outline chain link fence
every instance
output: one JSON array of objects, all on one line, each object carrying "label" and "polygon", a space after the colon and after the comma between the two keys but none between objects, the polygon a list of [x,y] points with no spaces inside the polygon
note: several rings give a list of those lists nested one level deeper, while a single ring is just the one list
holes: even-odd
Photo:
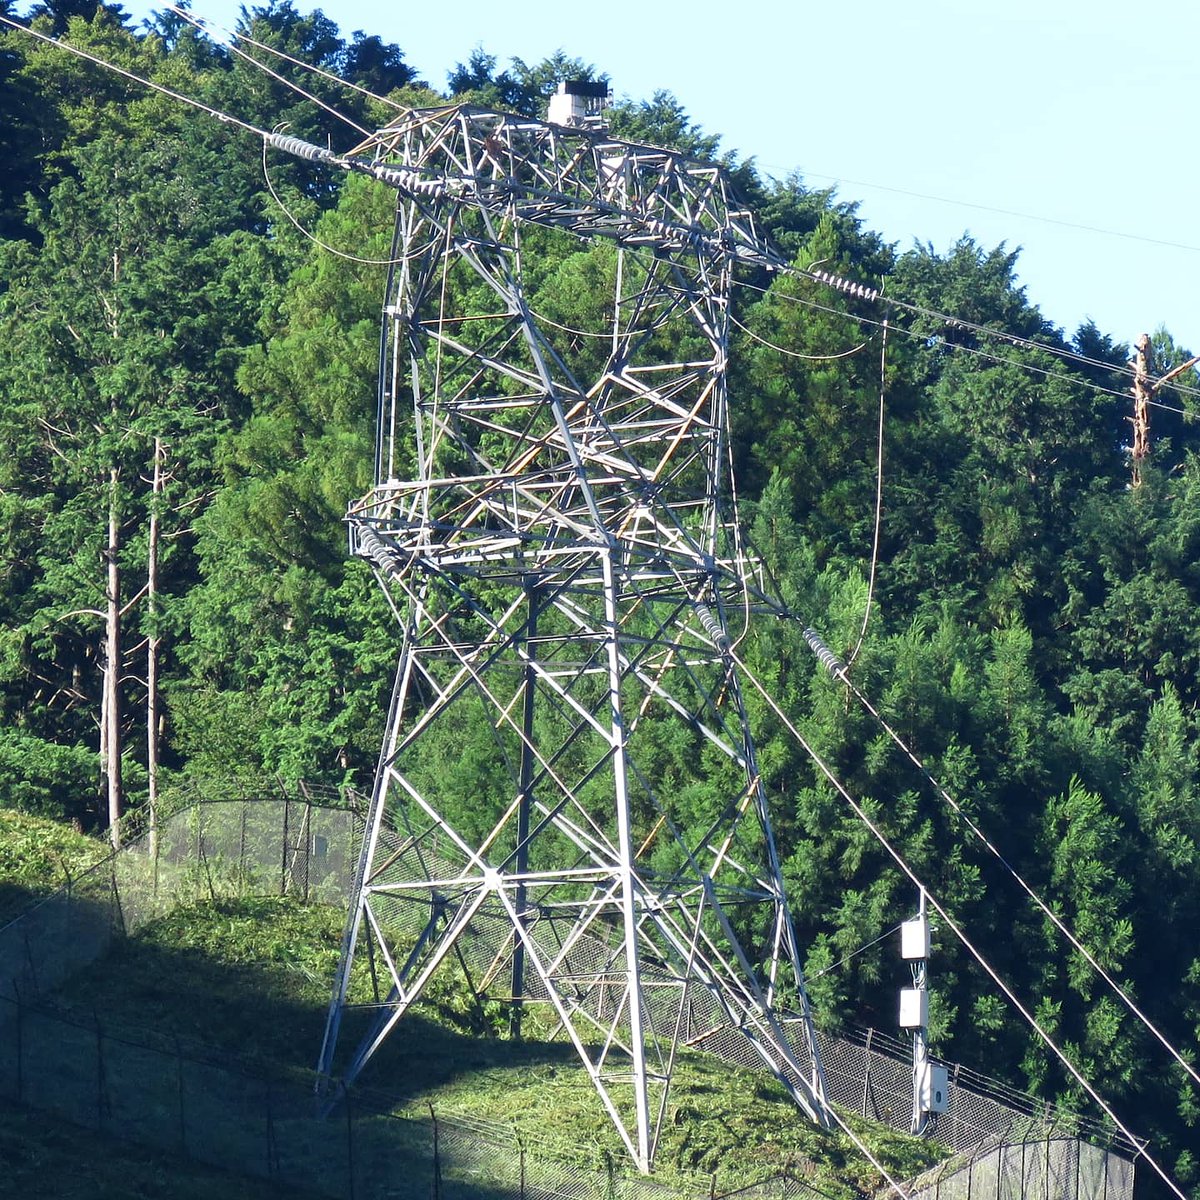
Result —
[{"label": "chain link fence", "polygon": [[142,826],[140,813],[130,818],[123,830],[124,849],[68,882],[58,892],[32,905],[0,930],[0,995],[30,997],[51,992],[109,950],[114,938],[131,935],[146,924],[187,903],[277,894],[341,905],[346,904],[362,832],[361,797],[351,791],[277,786],[266,792],[230,788],[227,795],[202,800],[189,792],[176,793],[171,809],[152,832]]},{"label": "chain link fence", "polygon": [[[384,1100],[357,1089],[337,1119],[316,1112],[312,1077],[266,1078],[259,1067],[231,1065],[227,1054],[174,1039],[111,1029],[48,1005],[44,998],[124,937],[185,903],[281,894],[343,908],[349,903],[363,828],[364,797],[352,791],[277,784],[269,789],[229,786],[219,794],[178,793],[153,831],[129,820],[123,849],[0,929],[0,1093],[19,1102],[195,1158],[335,1196],[363,1198],[482,1196],[666,1200],[670,1196],[718,1196],[710,1179],[672,1191],[612,1163],[604,1169],[564,1161],[548,1148],[522,1144],[503,1128],[432,1114],[427,1121],[391,1115]],[[971,1152],[920,1184],[922,1197],[964,1184],[968,1194],[1005,1200],[1026,1193],[994,1191],[1012,1182],[1014,1152],[1030,1160],[1030,1146],[1077,1146],[1074,1173],[1046,1150],[1044,1176],[1074,1185],[1053,1195],[1086,1200],[1128,1200],[1134,1168],[1103,1129],[951,1064],[950,1109],[938,1117],[933,1137],[950,1149]],[[817,1037],[830,1097],[839,1106],[906,1131],[911,1113],[911,1065],[904,1044],[876,1030]],[[697,989],[685,1015],[684,1041],[723,1059],[756,1068],[762,1066],[746,1037],[725,1025],[714,999]],[[785,1173],[730,1195],[759,1200],[821,1197],[810,1183]],[[504,934],[481,909],[478,945],[463,950],[483,971]],[[599,944],[578,951],[603,957],[608,949]],[[388,830],[400,854],[405,839]],[[404,1162],[403,1181],[396,1182],[396,1163]],[[558,936],[548,922],[540,935]]]},{"label": "chain link fence", "polygon": [[1063,1196],[1084,1200],[1108,1200],[1133,1194],[1133,1162],[1078,1139],[1049,1133],[1042,1137],[1028,1136],[1020,1140],[999,1140],[983,1144],[968,1155],[955,1156],[912,1182],[911,1200],[1060,1200]]},{"label": "chain link fence", "polygon": [[[137,1030],[136,1035],[41,1004],[9,999],[0,1001],[0,1095],[84,1126],[244,1174],[303,1189],[304,1193],[363,1200],[453,1198],[512,1200],[672,1200],[717,1196],[710,1180],[698,1180],[693,1187],[663,1186],[610,1159],[605,1166],[563,1160],[546,1147],[522,1142],[503,1126],[430,1112],[429,1117],[397,1116],[387,1110],[388,1098],[358,1087],[327,1115],[316,1097],[313,1078],[302,1072],[274,1076],[178,1039]],[[820,1193],[810,1187],[794,1195],[823,1200]],[[780,1196],[779,1185],[768,1181],[764,1195]]]},{"label": "chain link fence", "polygon": [[[1051,1135],[1082,1138],[1124,1157],[1137,1151],[1113,1129],[1067,1109],[1040,1101],[957,1064],[942,1062],[949,1074],[948,1110],[933,1117],[929,1136],[953,1151],[970,1150],[988,1139],[1039,1140]],[[818,1031],[818,1043],[830,1098],[840,1106],[905,1132],[910,1128],[913,1098],[911,1046],[877,1030],[856,1030],[836,1036]]]},{"label": "chain link fence", "polygon": [[[665,1186],[608,1157],[603,1163],[565,1160],[555,1148],[522,1141],[506,1126],[434,1113],[425,1118],[390,1113],[388,1097],[358,1087],[329,1114],[317,1100],[315,1075],[295,1070],[270,1075],[260,1062],[239,1062],[222,1050],[146,1029],[128,1030],[53,1004],[53,991],[108,952],[114,942],[186,903],[275,895],[346,907],[363,829],[361,796],[351,793],[279,786],[266,793],[233,788],[218,798],[183,795],[151,832],[131,821],[123,832],[125,847],[0,929],[0,1095],[83,1126],[312,1193],[361,1200],[493,1198],[497,1200],[674,1200],[721,1196],[710,1178]],[[778,1175],[737,1195],[828,1200],[810,1184]]]},{"label": "chain link fence", "polygon": [[[1113,1131],[1070,1110],[1045,1103],[957,1064],[946,1063],[950,1082],[948,1109],[934,1118],[930,1136],[951,1151],[967,1150],[992,1137],[1016,1138],[1018,1128],[1036,1139],[1052,1133],[1085,1138],[1120,1155],[1135,1155],[1136,1149]],[[877,1030],[844,1030],[837,1034],[817,1030],[816,1038],[829,1098],[840,1107],[903,1132],[911,1128],[913,1093],[911,1046]],[[749,1069],[762,1070],[762,1059],[742,1031],[731,1026],[717,999],[702,987],[690,989],[682,1013],[677,1012],[672,976],[649,965],[643,968],[648,1028],[672,1032],[678,1027],[681,1042]],[[598,928],[579,938],[572,931],[573,922],[542,914],[531,926],[530,935],[554,958],[571,938],[565,969],[580,979],[603,976],[616,951],[598,935]],[[484,902],[473,919],[469,936],[459,941],[459,949],[475,980],[488,978],[511,950],[513,933],[509,917],[498,903]],[[459,869],[452,860],[441,858],[436,840],[421,842],[386,826],[379,834],[399,878],[421,878],[424,871],[450,879]],[[407,896],[377,897],[375,903],[391,926],[418,935],[430,920],[429,900],[414,893]],[[605,1026],[615,1018],[623,1001],[622,992],[598,984],[583,1000],[598,1025]],[[811,1067],[803,1028],[796,1019],[782,1019],[797,1064],[806,1072]],[[533,971],[525,979],[528,999],[548,1000],[544,986]]]}]

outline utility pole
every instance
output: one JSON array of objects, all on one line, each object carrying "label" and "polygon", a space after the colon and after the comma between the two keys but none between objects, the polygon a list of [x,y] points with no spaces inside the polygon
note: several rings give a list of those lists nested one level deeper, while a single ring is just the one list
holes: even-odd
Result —
[{"label": "utility pole", "polygon": [[107,575],[106,595],[101,750],[102,767],[105,777],[108,807],[109,837],[114,849],[120,849],[120,821],[123,810],[122,746],[122,718],[120,680],[122,667],[121,628],[122,607],[121,603],[120,518],[118,495],[119,472],[116,467],[110,469],[109,491],[108,538],[104,556]]},{"label": "utility pole", "polygon": [[159,653],[162,640],[158,626],[158,570],[160,531],[160,505],[163,488],[163,465],[165,453],[161,438],[156,437],[154,443],[152,494],[148,540],[147,583],[146,587],[149,631],[147,638],[147,693],[146,716],[149,837],[150,854],[157,876],[159,755],[161,735],[159,707]]},{"label": "utility pole", "polygon": [[1134,397],[1133,428],[1133,439],[1131,455],[1132,483],[1133,488],[1140,487],[1142,480],[1142,466],[1150,453],[1150,406],[1158,391],[1181,374],[1200,363],[1200,356],[1192,357],[1156,380],[1150,379],[1154,369],[1152,345],[1150,335],[1143,332],[1135,341],[1135,354],[1130,363],[1134,370],[1134,382],[1131,389]]},{"label": "utility pole", "polygon": [[1144,332],[1135,340],[1135,357],[1130,361],[1134,369],[1134,381],[1132,388],[1134,399],[1133,426],[1133,439],[1131,455],[1132,484],[1134,488],[1140,487],[1142,480],[1141,471],[1143,463],[1149,454],[1150,436],[1150,420],[1149,407],[1152,394],[1152,388],[1149,376],[1153,368],[1153,355],[1150,336]]},{"label": "utility pole", "polygon": [[947,1103],[947,1068],[931,1064],[928,1053],[928,963],[930,940],[926,893],[922,887],[919,893],[918,916],[901,924],[901,956],[911,967],[912,987],[903,989],[900,994],[900,1027],[911,1031],[913,1052],[913,1103],[911,1131],[914,1136],[925,1134],[930,1115],[945,1111]]}]

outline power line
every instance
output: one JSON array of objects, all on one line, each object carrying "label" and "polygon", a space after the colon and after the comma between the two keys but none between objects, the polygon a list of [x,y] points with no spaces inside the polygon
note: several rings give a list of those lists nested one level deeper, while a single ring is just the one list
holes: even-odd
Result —
[{"label": "power line", "polygon": [[[933,319],[950,327],[963,329],[984,337],[999,339],[1016,346],[1045,352],[1056,357],[1113,373],[1133,377],[1131,369],[965,320],[892,297],[885,303],[913,314]],[[50,37],[6,17],[0,17],[3,23],[87,60],[208,114],[223,122],[231,123],[265,138],[269,136],[266,131],[185,95],[130,72],[62,40]],[[823,272],[802,270],[779,263],[772,268],[779,274],[821,283],[839,290],[874,299],[880,299],[878,291]],[[1097,384],[1014,360],[998,357],[960,343],[942,342],[947,346],[973,353],[1051,378],[1056,378],[1125,400],[1126,394]],[[235,49],[246,61],[257,66],[270,76],[353,127],[356,132],[365,133],[362,127],[253,57]],[[782,293],[770,294],[881,328],[882,322]],[[278,54],[287,61],[312,70],[326,78],[338,81],[338,77],[250,39],[244,39]],[[1184,409],[1151,400],[1153,407],[1188,417],[1193,415]],[[1182,394],[1200,397],[1200,389],[1175,383],[1174,388]],[[900,326],[892,326],[909,337],[922,338],[921,334]],[[775,345],[780,352],[800,357],[798,353]],[[199,28],[199,24],[182,10],[176,10]],[[755,287],[744,281],[733,280],[741,286]],[[381,100],[372,93],[366,92],[368,96]],[[348,84],[356,90],[365,91],[357,86]],[[739,321],[735,323],[748,333]],[[756,288],[765,293],[769,289]]]},{"label": "power line", "polygon": [[964,823],[973,835],[1002,866],[1041,912],[1082,956],[1127,1008],[1162,1045],[1176,1062],[1199,1085],[1200,1073],[1186,1061],[1180,1053],[1064,922],[1023,877],[901,737],[849,676],[848,664],[841,664],[812,628],[805,628],[804,634],[805,641],[829,674],[844,686],[932,787],[935,792]]},{"label": "power line", "polygon": [[377,259],[360,256],[341,250],[324,241],[305,226],[287,205],[277,191],[270,176],[267,155],[268,141],[264,139],[262,147],[262,170],[264,182],[273,200],[284,216],[303,236],[323,251],[340,259],[362,265],[373,266],[393,266],[403,260],[393,258]]},{"label": "power line", "polygon": [[791,358],[806,361],[825,362],[834,361],[852,356],[858,353],[868,345],[869,339],[848,350],[825,355],[816,355],[797,352],[778,345],[761,336],[730,314],[729,321],[753,341],[771,350]]},{"label": "power line", "polygon": [[42,42],[56,47],[179,102],[202,111],[224,123],[231,124],[263,138],[268,136],[265,131],[249,123],[154,81],[120,67],[111,62],[62,40],[42,33],[31,27],[0,14],[0,23],[30,36]]},{"label": "power line", "polygon": [[924,890],[930,905],[1022,1017],[1086,1093],[1130,1143],[1139,1147],[1142,1156],[1178,1200],[1189,1200],[1146,1147],[1119,1118],[1107,1102],[1015,993],[883,832],[835,775],[816,750],[811,746],[757,677],[737,655],[727,651],[733,661],[820,772],[901,870],[917,888]]},{"label": "power line", "polygon": [[[374,134],[335,108],[257,59],[229,41],[226,48],[245,61],[257,67],[269,77],[289,88],[336,119],[341,121],[363,137],[373,141]],[[185,20],[200,32],[212,37],[204,27],[204,22],[183,9],[167,3],[166,8]],[[299,61],[281,53],[280,57],[291,63],[299,65]],[[232,39],[241,39],[239,34],[231,34]],[[328,77],[328,73],[321,71],[321,75]]]},{"label": "power line", "polygon": [[[353,91],[401,112],[407,111],[403,105],[312,64],[292,56],[283,51],[255,39],[246,32],[230,30],[226,27],[168,2],[164,7],[174,13],[214,40],[225,41],[214,37],[209,29],[217,29],[228,38],[236,39],[272,54],[292,65],[315,74],[339,86]],[[262,64],[248,56],[249,61]]]},{"label": "power line", "polygon": [[811,981],[820,978],[826,974],[843,966],[854,958],[877,945],[893,935],[902,927],[898,924],[876,938],[866,943],[842,958],[819,971],[810,974],[806,972],[806,980]]},{"label": "power line", "polygon": [[[874,1156],[870,1152],[863,1142],[858,1139],[856,1135],[853,1134],[852,1130],[847,1127],[844,1121],[840,1121],[842,1119],[834,1114],[835,1121],[840,1125],[851,1138],[865,1155],[875,1167],[883,1176],[887,1178],[888,1183],[900,1194],[902,1194],[898,1186],[893,1179],[888,1173],[886,1169],[883,1168],[882,1164],[878,1163]],[[257,60],[252,58],[252,56],[243,54],[245,55],[241,55],[248,60],[259,66],[264,72],[269,74],[273,77],[281,80],[281,82],[285,83],[292,87],[302,95],[303,95],[310,100],[320,103],[320,101],[316,101],[316,97],[311,96],[297,86],[289,83],[287,79],[283,79],[274,72],[270,71],[270,68],[266,67]],[[887,322],[883,323],[884,338],[886,338],[887,326]],[[1086,1080],[1082,1079],[1080,1075],[1080,1083],[1086,1087]],[[874,564],[872,564],[872,577],[874,577]],[[882,453],[882,429],[881,431],[881,455]],[[363,132],[366,133],[366,131],[362,131],[357,125],[355,128],[359,128],[359,132]],[[886,359],[884,359],[882,364],[886,365]],[[882,405],[882,389],[881,391],[881,407]],[[828,280],[822,280],[822,282],[831,282]],[[1070,1063],[1068,1061],[1066,1066],[1070,1067]],[[1034,1023],[1034,1027],[1038,1027],[1035,1021]],[[876,539],[878,531],[876,527]],[[353,122],[348,122],[348,124],[353,124]],[[881,417],[881,427],[882,425],[882,415]],[[971,943],[967,943],[969,948]],[[745,670],[744,664],[742,669]],[[322,107],[328,107],[323,105],[322,103]],[[905,864],[901,862],[901,865],[905,865]],[[986,966],[985,961],[983,966]],[[264,144],[264,151],[265,149],[265,142]],[[881,483],[882,481],[882,474],[881,476]],[[1170,1183],[1169,1179],[1167,1183]],[[876,544],[877,547],[877,541]]]},{"label": "power line", "polygon": [[[805,636],[823,664],[835,678],[841,681],[890,738],[905,754],[942,798],[965,823],[972,833],[1004,867],[1040,910],[1068,940],[1132,1013],[1163,1046],[1177,1063],[1200,1085],[1200,1075],[1073,933],[1023,878],[958,804],[849,677],[847,667],[838,662],[811,630],[805,630]],[[878,543],[881,506],[883,427],[883,395],[881,390],[875,537],[875,549],[872,559],[872,576],[873,580]],[[852,664],[865,633],[867,619],[865,615],[863,629],[849,660]],[[888,325],[886,318],[882,323],[885,342]],[[869,591],[867,611],[869,616],[870,598]],[[1123,393],[1112,393],[1124,398]]]},{"label": "power line", "polygon": [[[1042,367],[961,343],[938,340],[937,348],[966,353],[1050,379],[1056,379],[1096,393],[1128,401],[1129,393],[1104,386],[1087,379]],[[787,293],[774,291],[770,288],[744,280],[734,279],[734,285],[763,295],[854,321],[861,325],[881,329],[885,319],[871,317]],[[1039,343],[1028,343],[1033,347],[1061,357],[1099,366],[1114,373],[1133,375],[1130,370],[1045,346]],[[1192,411],[1160,402],[1149,401],[1151,406],[1189,418],[1200,415]],[[929,336],[894,323],[890,329],[912,339],[928,344]],[[1185,394],[1200,396],[1200,390],[1178,385],[1171,385]],[[997,337],[1010,341],[1009,336],[998,331],[993,331]],[[986,333],[988,327],[978,327]]]},{"label": "power line", "polygon": [[[1001,339],[1016,346],[1045,351],[1052,355],[1115,373],[1133,375],[1132,369],[1037,342],[891,297],[886,303],[914,314],[932,318],[952,327],[971,331],[978,335]],[[216,25],[218,29],[278,56],[288,62],[402,110],[401,106],[323,70],[247,36]],[[272,70],[259,60],[231,46],[232,50],[270,76],[349,125],[357,132],[373,141],[374,135],[292,81]],[[779,273],[823,283],[836,289],[853,294],[878,296],[874,289],[867,289],[825,272],[811,270],[804,271],[780,265],[776,268]],[[847,357],[860,350],[861,346],[839,354],[824,356],[808,356],[771,343],[755,333],[731,315],[731,322],[754,340],[771,349],[794,358],[827,361],[840,357]],[[167,7],[205,33],[208,22],[193,17],[184,10],[169,4]],[[1059,374],[1059,378],[1125,399],[1125,394]],[[996,358],[997,362],[1007,362],[1028,370],[1036,370],[1049,377],[1055,377],[1056,373],[1012,360]],[[292,222],[316,244],[325,248],[322,242],[302,228],[276,197],[278,203]],[[361,259],[329,247],[329,251],[337,256],[360,262],[380,261]],[[1187,415],[1186,411],[1159,403],[1153,406]],[[1177,385],[1178,390],[1200,396],[1200,391]],[[954,347],[969,350],[974,349],[957,343],[944,343]],[[884,329],[886,338],[887,320],[875,323]],[[901,329],[906,335],[920,337],[912,331]],[[827,309],[831,312],[840,312],[844,310]],[[785,297],[796,301],[801,298]]]},{"label": "power line", "polygon": [[[1025,338],[892,297],[885,302],[893,307],[989,338],[999,339],[1016,346],[1045,352],[1056,357],[1133,378],[1132,369]],[[8,17],[0,16],[0,22],[206,113],[225,123],[230,123],[264,138],[269,137],[264,130],[121,67],[59,39],[45,35]],[[771,268],[779,274],[802,278],[873,299],[881,298],[877,291],[822,272],[806,271],[777,263]],[[251,56],[235,50],[247,61],[353,127],[358,132],[365,132],[356,123]],[[389,104],[395,104],[327,72],[240,34],[233,35],[278,55],[288,61]],[[1050,377],[1056,377],[1126,400],[1124,393],[1009,359],[993,359]],[[825,311],[879,327],[883,323],[838,309],[823,307]],[[1193,416],[1186,409],[1151,401],[1153,407],[1185,416]],[[1175,383],[1176,392],[1200,398],[1200,389]],[[823,306],[781,293],[770,293],[817,308]],[[168,6],[200,29],[202,24],[182,10]],[[980,353],[979,349],[945,341],[949,347]],[[923,336],[900,326],[892,326],[911,337]],[[743,281],[734,280],[742,286],[754,287]],[[776,346],[783,353],[796,353]]]},{"label": "power line", "polygon": [[[1135,373],[1129,365],[1116,365],[1104,360],[1084,355],[1064,347],[1058,347],[922,306],[890,296],[885,302],[892,307],[919,316],[929,318],[952,329],[960,329],[981,336],[1003,341],[1019,348],[1045,352],[1052,356],[1109,372],[1133,378]],[[778,269],[779,273],[836,286],[825,273],[808,271],[785,266]],[[1200,388],[1176,385],[1178,391],[1200,397]],[[877,295],[869,298],[883,299]]]},{"label": "power line", "polygon": [[1026,220],[1132,241],[1192,252],[1200,252],[1200,245],[1184,243],[1137,234],[1021,211],[987,205],[969,201],[848,178],[824,173],[801,170],[802,177],[830,180],[834,183],[866,188],[899,195]]},{"label": "power line", "polygon": [[[264,151],[266,141],[271,140],[270,135],[247,122],[231,116],[199,101],[115,65],[99,57],[63,41],[50,37],[1,15],[0,22],[15,29],[22,30],[37,39],[65,50],[141,85],[165,95],[177,101],[193,107],[224,122],[230,123],[258,135],[264,139]],[[964,322],[944,314],[915,305],[893,299],[886,302],[892,305],[918,315],[927,316],[946,322],[953,326],[971,330],[983,335],[1000,338],[1012,344],[1033,349],[1044,350],[1053,355],[1075,360],[1088,365],[1101,366],[1107,370],[1112,370],[1113,365],[1068,352],[1064,352],[1027,339],[1018,337],[969,322]],[[1193,1077],[1200,1083],[1200,1078],[1178,1054],[1170,1044],[1144,1016],[1105,972],[1074,936],[1044,904],[987,840],[981,832],[965,817],[973,831],[1000,859],[1043,910],[1051,918],[1064,934],[1070,938],[1073,944],[1118,993],[1131,1009],[1151,1030]],[[839,290],[846,291],[873,299],[878,299],[878,293],[871,289],[864,288],[860,285],[854,285],[823,272],[804,271],[782,267],[778,269],[780,273],[822,282]],[[956,348],[966,349],[1001,362],[1008,362],[1027,370],[1032,370],[1049,377],[1061,378],[1078,385],[1092,388],[1097,391],[1125,398],[1123,394],[1092,384],[1088,381],[1080,380],[1025,363],[1017,363],[1013,360],[1003,359],[974,348],[956,345]],[[859,699],[897,742],[953,807],[957,812],[962,812],[950,796],[937,783],[920,762],[889,727],[883,719],[873,708],[865,697],[846,680]],[[251,56],[242,54],[246,60],[262,69],[266,73],[296,91],[307,99],[316,103],[331,112],[335,111],[315,97],[310,95],[297,85],[283,78]],[[853,320],[868,321],[870,319],[838,309],[826,308],[826,311],[834,312]],[[738,327],[770,347],[783,353],[794,353],[760,339],[744,326],[735,321]],[[825,307],[815,303],[804,301],[797,297],[788,296],[785,292],[784,298],[802,303],[806,303],[815,308]],[[888,323],[886,319],[881,322],[870,321],[870,323],[878,325],[883,329],[886,348],[886,334]],[[367,133],[345,117],[342,117],[359,132]],[[1184,412],[1159,403],[1154,406],[1180,412]],[[877,506],[876,553],[878,541],[878,506]],[[910,330],[901,330],[911,336],[921,336]],[[882,413],[881,416],[881,429],[880,452],[882,455]],[[1180,390],[1195,394],[1193,389],[1180,388]],[[880,471],[880,487],[882,482],[882,475]],[[883,396],[881,390],[881,410]],[[1086,1082],[1080,1078],[1081,1084]],[[824,356],[825,357],[842,357],[838,356]],[[768,696],[768,701],[774,707]],[[807,749],[801,738],[801,743]],[[757,289],[763,291],[768,289]],[[857,351],[845,352],[852,353]]]}]

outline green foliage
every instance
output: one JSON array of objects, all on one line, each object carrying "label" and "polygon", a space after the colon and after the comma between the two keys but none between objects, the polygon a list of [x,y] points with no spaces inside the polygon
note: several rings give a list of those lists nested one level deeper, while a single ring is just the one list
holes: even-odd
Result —
[{"label": "green foliage", "polygon": [[111,849],[105,844],[78,833],[59,822],[9,810],[0,807],[0,914],[39,895],[47,894],[67,885],[76,876],[102,859]]},{"label": "green foliage", "polygon": [[497,59],[477,46],[466,64],[458,63],[447,77],[449,93],[454,100],[534,117],[544,117],[549,97],[561,81],[598,78],[594,67],[578,59],[569,58],[561,50],[539,63],[530,65],[519,58],[513,58],[509,68],[496,71]]},{"label": "green foliage", "polygon": [[95,756],[84,747],[64,745],[15,729],[0,730],[0,809],[11,809],[53,817],[83,820],[95,789],[97,768]]},{"label": "green foliage", "polygon": [[[179,910],[147,926],[66,989],[62,1001],[107,1012],[107,1026],[145,1037],[180,1035],[209,1047],[259,1059],[260,1070],[285,1075],[306,1069],[323,1025],[329,980],[336,966],[343,912],[279,898],[208,904]],[[489,1035],[469,1013],[461,985],[442,983],[391,1035],[372,1074],[383,1080],[396,1111],[424,1118],[431,1103],[439,1113],[498,1121],[512,1126],[519,1137],[600,1169],[606,1156],[619,1161],[625,1151],[568,1042],[543,1040],[551,1028],[531,1014],[527,1039],[519,1043]],[[771,1078],[685,1050],[677,1063],[668,1116],[657,1158],[660,1183],[703,1175],[730,1189],[786,1169],[803,1173],[835,1199],[877,1186],[879,1178],[843,1135],[826,1133],[796,1118],[793,1102]],[[937,1149],[855,1120],[855,1128],[892,1172],[911,1176],[937,1160]]]},{"label": "green foliage", "polygon": [[209,1200],[217,1194],[226,1200],[280,1200],[303,1197],[293,1186],[282,1188],[260,1179],[249,1179],[170,1154],[149,1151],[57,1120],[0,1100],[0,1162],[4,1163],[5,1185],[12,1195],[38,1196],[62,1200],[149,1200],[168,1195],[174,1200]]},{"label": "green foliage", "polygon": [[631,101],[615,105],[610,112],[610,127],[614,135],[628,141],[678,149],[700,160],[712,160],[716,159],[720,138],[716,135],[706,134],[689,116],[680,101],[668,91],[660,90],[648,101],[635,102]]},{"label": "green foliage", "polygon": [[[1179,1044],[1200,1037],[1198,726],[1200,691],[1200,465],[1191,416],[1156,415],[1155,456],[1139,489],[1128,487],[1125,408],[1095,386],[1122,392],[1125,348],[1089,323],[1068,342],[1019,286],[1017,252],[972,242],[895,252],[831,192],[767,180],[725,155],[762,228],[800,268],[819,266],[960,320],[892,316],[885,344],[880,308],[804,279],[739,270],[731,364],[732,453],[754,549],[796,620],[757,619],[739,652],[825,760],[1022,995],[1040,996],[1040,1015],[1148,1130],[1178,1148],[1194,1137],[1198,1100],[966,833],[961,822],[815,662],[800,634],[809,622],[853,665],[854,677],[959,802]],[[270,160],[271,184],[312,242],[264,195],[259,143],[12,31],[0,35],[0,473],[0,806],[91,823],[96,816],[106,522],[115,515],[125,582],[125,758],[136,796],[143,767],[141,638],[161,636],[166,766],[191,779],[271,772],[366,785],[373,768],[396,646],[394,625],[364,567],[346,564],[341,516],[370,483],[380,304],[395,195],[364,177],[334,178],[314,164]],[[865,947],[913,911],[913,889],[763,702],[745,694],[819,1020],[891,1023],[901,967],[888,943]],[[114,8],[71,0],[41,7],[35,20],[114,61],[253,121],[343,149],[359,136],[168,15],[134,34]],[[934,966],[938,1049],[1056,1098],[1072,1086],[943,930]],[[441,103],[405,63],[402,49],[283,2],[247,10],[242,23],[258,40],[415,104]],[[527,297],[559,339],[597,328],[614,273],[615,249],[535,230],[522,243]],[[685,835],[704,827],[725,785],[716,755],[650,709],[639,726],[639,765],[663,782]],[[478,828],[506,794],[505,739],[471,720],[468,704],[418,767],[460,796],[462,828]],[[567,54],[502,68],[481,47],[449,75],[453,97],[538,114],[559,79],[595,74]],[[716,160],[721,146],[668,92],[614,107],[612,132]],[[163,520],[159,610],[152,620],[141,601],[151,507]],[[381,107],[306,77],[303,83],[368,127],[389,118]],[[446,281],[477,316],[495,312],[495,296],[465,272]],[[873,563],[878,411],[884,401],[882,537]],[[156,500],[147,481],[154,438],[168,444],[168,484]],[[46,844],[41,881],[53,881],[68,852],[41,831],[12,837]],[[707,1165],[718,1151],[698,1134],[671,1150],[680,1163]],[[1184,360],[1187,351],[1159,330],[1154,346],[1161,371]],[[491,1022],[449,992],[438,1001],[466,1024]],[[281,937],[317,940],[327,958],[337,939],[296,926]],[[1076,370],[1049,352],[1070,346],[1097,361]],[[511,1062],[485,1103],[517,1090]],[[280,994],[317,967],[288,964]],[[598,365],[605,351],[585,341],[581,366]],[[1198,1170],[1186,1150],[1175,1155],[1181,1180]],[[978,326],[1024,339],[996,344]]]}]

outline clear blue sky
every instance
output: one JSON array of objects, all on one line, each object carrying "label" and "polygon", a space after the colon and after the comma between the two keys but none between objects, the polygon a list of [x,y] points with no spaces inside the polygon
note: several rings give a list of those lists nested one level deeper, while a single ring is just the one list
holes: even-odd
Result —
[{"label": "clear blue sky", "polygon": [[[1197,94],[1200,77],[1200,5],[1182,0],[1148,0],[1136,5],[1108,0],[923,0],[814,4],[761,0],[720,3],[634,0],[536,5],[460,0],[400,5],[370,0],[327,0],[322,9],[348,34],[358,28],[397,43],[428,83],[443,88],[447,71],[479,45],[505,63],[514,55],[534,63],[559,48],[609,74],[617,94],[643,100],[659,88],[671,91],[704,129],[775,177],[798,170],[811,187],[837,183],[839,198],[858,201],[864,222],[903,249],[920,239],[943,251],[966,231],[984,246],[1022,247],[1019,277],[1044,314],[1070,334],[1087,316],[1121,342],[1165,324],[1180,344],[1200,351]],[[231,25],[239,7],[235,0],[193,0],[196,14]],[[126,2],[136,20],[156,5]]]}]

